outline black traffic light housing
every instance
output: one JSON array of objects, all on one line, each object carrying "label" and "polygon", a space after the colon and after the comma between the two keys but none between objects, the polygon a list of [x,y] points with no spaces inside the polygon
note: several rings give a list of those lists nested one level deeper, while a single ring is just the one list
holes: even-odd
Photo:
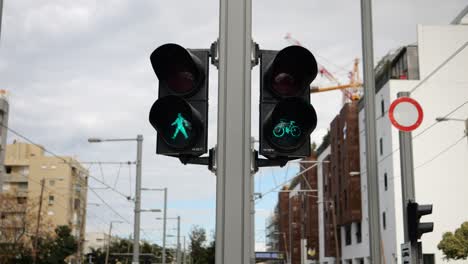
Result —
[{"label": "black traffic light housing", "polygon": [[159,80],[159,94],[158,99],[153,105],[150,111],[149,118],[150,123],[157,130],[157,154],[182,157],[197,157],[207,152],[208,97],[209,50],[186,49],[176,44],[169,43],[161,46],[154,50],[150,57],[151,63],[155,73]]},{"label": "black traffic light housing", "polygon": [[420,218],[425,215],[428,215],[432,213],[432,205],[420,205],[415,202],[409,201],[407,207],[407,218],[408,234],[411,242],[417,242],[421,237],[424,233],[432,232],[434,223],[430,222],[421,223]]},{"label": "black traffic light housing", "polygon": [[278,51],[260,50],[260,57],[261,64],[260,73],[260,154],[270,159],[292,159],[310,156],[310,133],[315,129],[317,122],[317,116],[314,108],[310,103],[310,84],[317,75],[317,63],[311,52],[300,46],[290,46]]}]

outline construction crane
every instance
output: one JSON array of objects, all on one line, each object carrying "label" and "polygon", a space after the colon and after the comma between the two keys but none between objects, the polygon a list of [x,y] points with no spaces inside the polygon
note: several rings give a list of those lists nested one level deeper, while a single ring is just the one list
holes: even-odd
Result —
[{"label": "construction crane", "polygon": [[[342,91],[342,102],[343,104],[350,100],[359,100],[362,95],[362,82],[359,77],[359,60],[357,57],[354,62],[353,70],[349,72],[349,83],[345,84],[341,84],[335,76],[331,73],[322,65],[318,63],[318,71],[322,76],[326,78],[330,81],[335,83],[335,86],[325,87],[321,87],[311,86],[310,93],[316,93],[330,91],[334,90],[338,90]],[[286,33],[285,39],[291,44],[296,45],[303,46],[300,42],[292,37],[290,33]]]}]

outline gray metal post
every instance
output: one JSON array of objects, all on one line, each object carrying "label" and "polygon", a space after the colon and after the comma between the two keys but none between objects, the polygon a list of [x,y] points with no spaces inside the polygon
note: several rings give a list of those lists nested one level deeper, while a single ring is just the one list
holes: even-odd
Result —
[{"label": "gray metal post", "polygon": [[137,135],[137,158],[136,171],[135,198],[134,221],[134,234],[133,253],[133,257],[132,264],[139,264],[139,251],[140,229],[140,222],[141,200],[141,183],[142,153],[142,149],[143,135]]},{"label": "gray metal post", "polygon": [[[412,142],[412,133],[410,132],[399,131],[400,157],[401,178],[402,196],[403,219],[404,233],[404,242],[410,242],[408,230],[407,215],[407,205],[409,201],[415,201],[415,194],[414,171],[413,157]],[[411,243],[411,263],[414,264],[418,263],[418,246],[417,242],[415,243]],[[396,97],[409,97],[411,93],[407,92],[399,92]]]},{"label": "gray metal post", "polygon": [[164,201],[163,220],[163,239],[162,258],[162,264],[165,264],[166,262],[166,231],[167,213],[167,188],[164,188]]},{"label": "gray metal post", "polygon": [[379,204],[378,168],[376,134],[375,91],[375,82],[373,56],[373,46],[372,13],[371,0],[361,0],[362,43],[363,57],[364,88],[365,116],[366,146],[367,181],[368,193],[369,232],[370,255],[371,263],[376,264],[380,264],[382,260],[381,249],[380,211]]},{"label": "gray metal post", "polygon": [[181,255],[180,238],[180,216],[178,216],[177,219],[177,249],[176,262],[177,264],[181,264]]},{"label": "gray metal post", "polygon": [[216,236],[216,264],[243,264],[254,263],[250,253],[251,237],[250,201],[251,195],[251,152],[250,148],[251,132],[251,52],[252,48],[251,29],[251,0],[220,0],[219,61],[218,123],[217,160]]},{"label": "gray metal post", "polygon": [[0,0],[0,40],[1,38],[1,33],[2,25],[2,21],[3,5],[3,0]]}]

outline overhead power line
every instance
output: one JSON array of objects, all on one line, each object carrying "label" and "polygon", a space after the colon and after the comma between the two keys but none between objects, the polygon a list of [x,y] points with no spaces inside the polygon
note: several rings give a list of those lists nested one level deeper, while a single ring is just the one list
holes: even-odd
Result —
[{"label": "overhead power line", "polygon": [[428,160],[424,162],[416,167],[415,166],[415,170],[426,165],[430,163],[442,155],[447,152],[454,147],[463,140],[466,136],[463,136],[452,144],[445,148],[441,151]]},{"label": "overhead power line", "polygon": [[[51,154],[53,156],[58,159],[62,160],[64,163],[73,168],[75,166],[68,161],[67,160],[44,147],[36,143],[27,137],[11,128],[1,123],[0,122],[0,126],[4,127],[9,131],[25,140],[33,145],[34,145],[44,150],[44,152]],[[107,187],[107,188],[124,197],[129,201],[131,201],[131,197],[128,195],[123,193],[104,182],[92,175],[87,171],[84,171],[78,168],[75,168],[83,172],[84,172],[89,175],[88,176],[96,181],[101,184]]]},{"label": "overhead power line", "polygon": [[422,80],[411,90],[410,89],[410,93],[412,93],[430,78],[443,67],[456,56],[463,50],[468,46],[468,42],[466,42],[450,56],[445,60],[428,75]]}]

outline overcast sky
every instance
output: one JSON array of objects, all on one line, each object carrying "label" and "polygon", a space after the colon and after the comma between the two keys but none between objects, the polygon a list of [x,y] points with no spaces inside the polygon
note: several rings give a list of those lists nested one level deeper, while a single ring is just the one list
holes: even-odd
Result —
[{"label": "overcast sky", "polygon": [[[148,112],[157,95],[157,79],[150,65],[149,56],[156,47],[165,43],[174,42],[189,48],[207,48],[218,37],[219,3],[215,0],[132,1],[128,0],[77,0],[71,1],[49,0],[5,0],[0,51],[0,88],[9,90],[10,114],[9,127],[57,154],[77,157],[80,161],[121,161],[136,160],[136,142],[122,143],[88,144],[87,137],[128,138],[142,133],[144,137],[143,187],[169,187],[169,216],[181,215],[183,235],[187,234],[192,225],[204,226],[209,232],[214,231],[215,215],[215,177],[203,166],[183,166],[175,159],[155,155],[155,132],[148,122]],[[253,38],[264,49],[280,49],[290,44],[283,38],[288,32],[313,52],[319,62],[344,83],[354,58],[361,58],[360,1],[316,0],[301,1],[253,0]],[[380,0],[373,3],[375,61],[390,51],[404,45],[416,43],[416,24],[446,25],[466,6],[466,0]],[[126,194],[133,194],[135,168],[124,165],[92,165],[90,169],[91,174]],[[341,98],[339,91],[311,96],[311,100],[318,113],[319,124],[311,139],[319,143],[340,107]],[[293,164],[283,169],[262,169],[256,178],[256,192],[265,192],[297,171],[297,165]],[[91,231],[106,231],[109,221],[121,219],[105,206],[90,206],[87,229]],[[277,194],[273,193],[257,203],[256,234],[259,249],[264,241],[264,223],[274,206]],[[99,195],[128,221],[133,222],[132,204],[111,190],[95,190]],[[211,66],[210,75],[210,147],[216,143],[217,70]],[[159,214],[142,214],[143,238],[160,244],[162,225],[154,219]],[[143,192],[143,208],[162,208],[162,192]],[[258,109],[258,66],[252,71],[252,110]],[[132,233],[132,224],[124,223],[115,227],[118,234],[127,236]],[[252,135],[258,137],[258,111],[252,111]],[[89,191],[88,201],[103,204],[96,195]],[[313,84],[322,85],[331,84],[320,76]],[[21,138],[9,132],[8,143]],[[90,180],[90,187],[102,187],[95,180]],[[171,223],[169,227],[173,229],[177,223]]]}]

